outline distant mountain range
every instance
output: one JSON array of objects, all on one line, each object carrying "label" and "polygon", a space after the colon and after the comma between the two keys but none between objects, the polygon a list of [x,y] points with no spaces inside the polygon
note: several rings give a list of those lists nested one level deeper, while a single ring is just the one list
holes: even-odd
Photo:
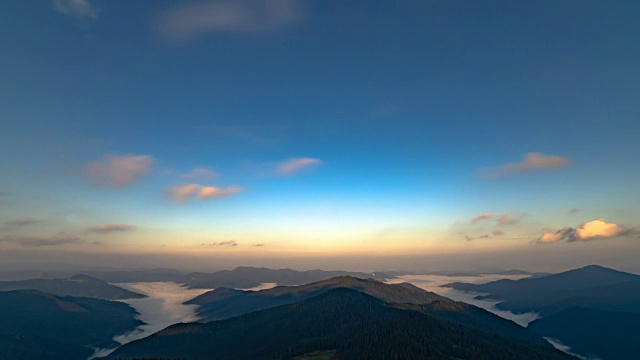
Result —
[{"label": "distant mountain range", "polygon": [[111,283],[148,282],[170,281],[182,284],[190,288],[211,289],[223,287],[234,288],[253,288],[265,283],[276,283],[282,285],[300,285],[327,279],[338,276],[353,276],[361,278],[371,278],[382,279],[395,277],[384,273],[369,273],[342,271],[332,271],[318,270],[298,271],[290,269],[274,269],[250,267],[238,267],[232,270],[224,270],[212,273],[195,272],[182,274],[166,270],[150,271],[90,271],[85,273],[98,279]]},{"label": "distant mountain range", "polygon": [[537,312],[543,317],[531,323],[528,327],[542,335],[558,339],[572,348],[574,352],[586,356],[596,356],[602,359],[611,359],[632,358],[638,354],[637,340],[628,343],[630,334],[637,334],[640,321],[640,276],[594,265],[537,278],[527,278],[519,280],[500,280],[484,284],[451,283],[443,286],[465,291],[489,294],[476,297],[502,300],[496,307],[518,313]]},{"label": "distant mountain range", "polygon": [[422,359],[565,359],[574,358],[548,346],[537,345],[521,340],[511,339],[439,319],[414,310],[386,303],[367,294],[346,288],[335,288],[295,303],[254,312],[225,320],[206,323],[176,324],[146,338],[126,344],[110,355],[108,359],[145,358],[234,359],[291,359],[300,356],[300,359]]},{"label": "distant mountain range", "polygon": [[86,298],[61,297],[34,290],[18,290],[16,291],[0,292],[0,359],[40,360],[87,359],[93,352],[93,348],[111,348],[118,345],[111,339],[116,335],[131,331],[142,323],[135,319],[136,311],[124,303]]},{"label": "distant mountain range", "polygon": [[51,294],[61,296],[85,297],[112,300],[116,300],[138,298],[144,298],[145,295],[133,292],[105,282],[87,275],[78,275],[65,279],[36,279],[16,281],[4,281],[0,282],[0,291],[5,291],[31,289],[37,290]]}]

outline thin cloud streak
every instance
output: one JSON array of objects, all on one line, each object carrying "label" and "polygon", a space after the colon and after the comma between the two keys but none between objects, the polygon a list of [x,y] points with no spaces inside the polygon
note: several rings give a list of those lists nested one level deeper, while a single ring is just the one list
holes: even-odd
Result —
[{"label": "thin cloud streak", "polygon": [[236,1],[215,1],[183,3],[167,10],[160,14],[157,19],[158,30],[165,39],[172,42],[182,42],[211,33],[244,34],[260,34],[276,30],[300,21],[305,18],[304,4],[298,0],[238,0]]},{"label": "thin cloud streak", "polygon": [[106,224],[104,225],[96,226],[88,228],[87,231],[90,232],[104,235],[119,232],[125,232],[130,231],[135,229],[135,226],[126,224]]},{"label": "thin cloud streak", "polygon": [[62,14],[69,15],[75,17],[80,20],[87,20],[96,19],[98,15],[98,10],[93,6],[89,0],[53,0],[53,8],[58,12]]},{"label": "thin cloud streak", "polygon": [[74,236],[70,236],[62,235],[51,237],[23,236],[12,236],[8,236],[0,237],[0,243],[12,243],[28,247],[47,247],[63,245],[70,244],[77,244],[85,242],[79,238]]},{"label": "thin cloud streak", "polygon": [[480,214],[474,217],[470,220],[472,223],[476,223],[482,221],[488,220],[493,218],[495,214],[491,213],[482,213],[484,214]]},{"label": "thin cloud streak", "polygon": [[200,200],[206,200],[216,198],[222,198],[231,196],[241,192],[242,188],[237,186],[233,186],[225,188],[221,188],[210,186],[206,186],[198,184],[184,184],[170,187],[165,190],[165,195],[177,203],[183,203],[192,198],[195,197]]},{"label": "thin cloud streak", "polygon": [[532,152],[525,154],[521,162],[509,163],[496,167],[492,167],[484,168],[479,171],[479,176],[486,178],[495,178],[504,177],[520,173],[536,171],[560,169],[568,166],[572,163],[568,158],[556,155],[546,155],[542,153]]},{"label": "thin cloud streak", "polygon": [[22,219],[10,221],[6,221],[5,223],[6,225],[15,226],[27,226],[35,224],[39,222],[39,221],[36,220],[31,218],[24,218],[26,219]]},{"label": "thin cloud streak", "polygon": [[275,174],[282,176],[289,176],[294,175],[302,171],[323,164],[322,160],[315,158],[293,158],[280,163],[276,167]]},{"label": "thin cloud streak", "polygon": [[153,157],[148,155],[126,155],[124,156],[107,156],[102,161],[93,163],[86,167],[84,173],[95,185],[113,187],[125,187],[130,185],[139,180],[150,172],[155,161]]}]

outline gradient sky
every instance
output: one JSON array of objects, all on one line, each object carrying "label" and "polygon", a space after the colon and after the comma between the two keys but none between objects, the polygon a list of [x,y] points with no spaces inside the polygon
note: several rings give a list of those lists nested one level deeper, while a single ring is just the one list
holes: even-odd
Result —
[{"label": "gradient sky", "polygon": [[545,268],[597,263],[633,270],[640,250],[640,26],[638,1],[307,1],[285,0],[211,1],[114,1],[62,0],[30,2],[15,0],[0,3],[0,251],[0,260],[6,264],[33,264],[48,258],[70,263],[91,255],[171,254],[250,265],[261,259],[312,258],[376,258],[386,268],[402,266],[402,256],[412,257],[414,267],[420,266],[419,258],[445,254],[467,259],[490,257],[490,264]]}]

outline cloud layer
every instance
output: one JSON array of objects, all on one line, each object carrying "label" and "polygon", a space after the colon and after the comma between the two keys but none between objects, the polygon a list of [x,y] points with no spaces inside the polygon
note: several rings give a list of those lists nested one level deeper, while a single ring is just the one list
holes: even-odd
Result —
[{"label": "cloud layer", "polygon": [[555,232],[544,232],[535,242],[540,244],[551,243],[562,241],[569,242],[585,241],[597,239],[602,239],[613,238],[628,235],[635,231],[634,229],[628,229],[620,225],[613,223],[608,223],[603,219],[598,219],[581,224],[576,228],[569,227],[565,227]]},{"label": "cloud layer", "polygon": [[113,233],[118,232],[124,232],[133,230],[136,226],[124,224],[106,224],[104,225],[96,226],[88,228],[87,231],[95,233],[104,235]]},{"label": "cloud layer", "polygon": [[12,236],[8,236],[0,237],[0,243],[11,243],[18,244],[23,246],[32,247],[46,247],[63,245],[68,244],[74,244],[83,243],[84,241],[75,236],[61,235],[50,237],[26,236]]},{"label": "cloud layer", "polygon": [[484,214],[480,214],[474,217],[470,220],[472,223],[476,223],[478,222],[492,219],[494,216],[494,214],[492,213],[482,213]]},{"label": "cloud layer", "polygon": [[225,240],[227,241],[216,242],[207,244],[205,243],[201,244],[201,246],[205,246],[209,247],[214,246],[219,246],[234,247],[238,246],[238,242],[235,240]]},{"label": "cloud layer", "polygon": [[166,39],[172,41],[182,41],[187,40],[210,33],[231,33],[254,34],[272,31],[297,22],[303,19],[305,14],[302,2],[298,0],[245,0],[225,1],[192,2],[182,3],[162,13],[158,18],[159,30]]},{"label": "cloud layer", "polygon": [[125,156],[107,156],[102,161],[93,163],[89,165],[85,168],[85,175],[90,178],[93,183],[99,186],[120,187],[125,187],[132,184],[149,173],[152,168],[154,161],[153,157],[146,155],[129,155]]},{"label": "cloud layer", "polygon": [[283,176],[289,176],[294,175],[302,171],[322,164],[322,160],[315,158],[293,158],[280,163],[276,166],[276,174]]},{"label": "cloud layer", "polygon": [[178,203],[182,203],[190,199],[195,197],[200,200],[205,200],[215,198],[222,198],[234,195],[242,191],[242,188],[235,186],[225,188],[221,188],[210,186],[206,186],[198,184],[185,184],[173,186],[165,190],[165,194],[175,202]]},{"label": "cloud layer", "polygon": [[519,173],[544,170],[550,170],[562,168],[569,166],[571,162],[568,158],[555,155],[547,155],[535,152],[525,153],[522,161],[514,163],[509,163],[496,167],[485,168],[480,170],[480,175],[484,177],[492,178],[508,176]]}]

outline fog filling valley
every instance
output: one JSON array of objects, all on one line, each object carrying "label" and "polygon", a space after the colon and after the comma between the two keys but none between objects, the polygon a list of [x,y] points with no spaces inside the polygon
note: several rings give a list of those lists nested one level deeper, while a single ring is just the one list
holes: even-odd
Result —
[{"label": "fog filling valley", "polygon": [[[132,331],[114,337],[113,339],[122,345],[146,337],[171,325],[182,322],[194,322],[200,320],[195,311],[198,305],[186,305],[182,303],[209,291],[209,289],[190,289],[173,282],[142,282],[140,283],[117,283],[116,285],[125,289],[146,295],[146,298],[138,299],[126,299],[121,301],[127,303],[139,313],[138,318],[145,323]],[[105,356],[116,349],[97,349],[91,358]]]},{"label": "fog filling valley", "polygon": [[501,279],[508,279],[515,280],[528,277],[528,275],[498,275],[490,274],[474,276],[455,276],[433,275],[407,275],[401,276],[396,279],[387,280],[387,283],[395,283],[408,282],[427,291],[433,292],[439,295],[444,296],[453,300],[463,302],[477,306],[506,319],[514,321],[521,326],[525,327],[531,322],[539,318],[538,314],[532,312],[528,313],[516,314],[509,311],[498,309],[495,305],[502,301],[485,299],[481,300],[475,299],[476,296],[485,294],[466,292],[450,288],[442,287],[440,285],[456,282],[461,282],[479,284],[485,283]]}]

